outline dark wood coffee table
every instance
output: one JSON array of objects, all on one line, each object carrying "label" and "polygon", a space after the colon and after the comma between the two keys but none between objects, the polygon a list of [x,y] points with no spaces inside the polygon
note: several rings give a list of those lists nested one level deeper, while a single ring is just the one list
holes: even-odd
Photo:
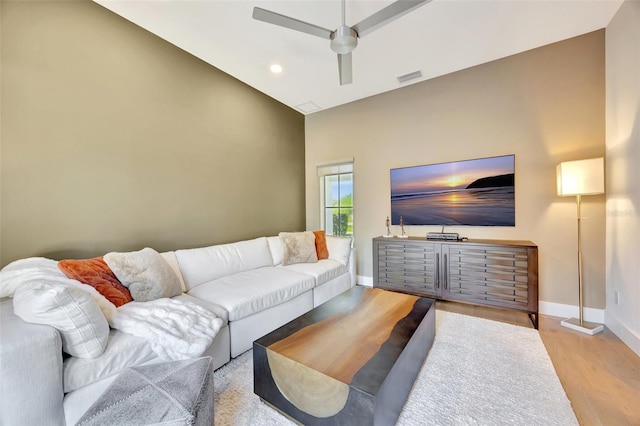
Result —
[{"label": "dark wood coffee table", "polygon": [[303,425],[394,425],[407,398],[435,337],[435,302],[431,299],[377,289],[357,286],[254,342],[253,346],[254,380],[254,392],[263,400]]}]

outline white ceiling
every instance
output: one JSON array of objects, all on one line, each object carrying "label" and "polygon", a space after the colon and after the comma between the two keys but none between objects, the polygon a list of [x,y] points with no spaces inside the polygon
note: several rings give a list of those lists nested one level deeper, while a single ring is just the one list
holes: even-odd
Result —
[{"label": "white ceiling", "polygon": [[[423,77],[403,85],[422,81],[606,27],[620,6],[623,0],[434,0],[362,38],[353,52],[353,85],[339,86],[337,57],[330,49],[328,40],[251,19],[252,9],[256,6],[333,30],[341,24],[341,6],[338,0],[242,1],[218,0],[93,0],[105,7],[262,92],[293,108],[311,101],[322,110],[402,87],[397,80],[398,76],[419,70]],[[348,0],[346,6],[346,24],[351,26],[386,6],[393,1]],[[279,74],[273,74],[269,69],[276,62],[285,69]]]}]

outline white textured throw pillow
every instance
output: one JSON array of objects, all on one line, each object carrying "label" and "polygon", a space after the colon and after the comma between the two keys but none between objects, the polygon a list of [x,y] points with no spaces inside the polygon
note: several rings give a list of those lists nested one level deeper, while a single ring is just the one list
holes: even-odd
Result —
[{"label": "white textured throw pillow", "polygon": [[267,237],[268,246],[272,256],[273,262],[273,266],[281,265],[284,252],[284,248],[282,239],[278,236],[274,236],[270,237]]},{"label": "white textured throw pillow", "polygon": [[109,326],[106,319],[95,300],[87,293],[74,287],[57,284],[42,283],[19,287],[15,292],[13,301],[14,313],[27,322],[32,323],[50,325],[58,330],[62,338],[62,346],[64,351],[70,355],[82,358],[95,358],[104,352],[109,337]]},{"label": "white textured throw pillow", "polygon": [[326,241],[327,247],[329,254],[329,258],[337,261],[344,265],[348,264],[351,251],[352,237],[346,237],[326,236]]},{"label": "white textured throw pillow", "polygon": [[182,293],[182,286],[179,279],[167,261],[155,250],[147,247],[139,251],[122,253],[112,252],[104,255],[104,260],[122,284],[129,289],[134,301],[143,302],[176,296]]},{"label": "white textured throw pillow", "polygon": [[318,262],[315,244],[315,236],[313,232],[309,231],[303,232],[295,232],[291,233],[285,232],[281,232],[279,235],[282,240],[284,248],[283,252],[282,263],[283,266],[299,263],[314,263]]}]

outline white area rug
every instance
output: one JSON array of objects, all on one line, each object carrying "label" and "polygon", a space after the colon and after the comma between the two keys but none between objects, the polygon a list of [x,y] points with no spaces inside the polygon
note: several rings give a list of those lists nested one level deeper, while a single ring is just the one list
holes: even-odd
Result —
[{"label": "white area rug", "polygon": [[[571,426],[578,423],[537,330],[458,314],[437,311],[437,328],[436,339],[396,425],[547,425]],[[220,426],[243,426],[294,425],[292,422],[262,402],[253,392],[253,376],[252,351],[248,351],[217,371],[214,376],[215,400],[215,425]]]}]

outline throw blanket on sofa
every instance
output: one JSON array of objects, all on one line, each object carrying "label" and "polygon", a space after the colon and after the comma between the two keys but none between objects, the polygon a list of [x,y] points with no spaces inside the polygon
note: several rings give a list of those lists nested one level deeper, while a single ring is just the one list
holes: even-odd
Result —
[{"label": "throw blanket on sofa", "polygon": [[165,360],[177,360],[200,357],[212,342],[223,323],[222,319],[196,304],[164,298],[146,302],[130,302],[116,309],[110,320],[110,326],[123,332],[147,339],[151,344],[154,351],[159,357]]},{"label": "throw blanket on sofa", "polygon": [[32,257],[17,260],[5,266],[0,272],[0,298],[8,297],[13,298],[18,287],[30,285],[45,284],[56,284],[74,287],[79,289],[89,294],[97,303],[107,320],[111,317],[112,313],[117,308],[103,296],[93,287],[82,283],[76,280],[68,278],[57,266],[57,261],[51,259],[40,257]]},{"label": "throw blanket on sofa", "polygon": [[146,302],[130,302],[117,308],[91,286],[69,278],[59,270],[55,260],[39,257],[16,260],[0,270],[0,297],[13,297],[17,289],[22,286],[46,284],[70,286],[88,293],[97,303],[111,328],[118,329],[126,333],[147,339],[158,356],[165,360],[178,360],[200,357],[211,343],[223,324],[222,320],[209,311],[193,303],[164,298]]}]

